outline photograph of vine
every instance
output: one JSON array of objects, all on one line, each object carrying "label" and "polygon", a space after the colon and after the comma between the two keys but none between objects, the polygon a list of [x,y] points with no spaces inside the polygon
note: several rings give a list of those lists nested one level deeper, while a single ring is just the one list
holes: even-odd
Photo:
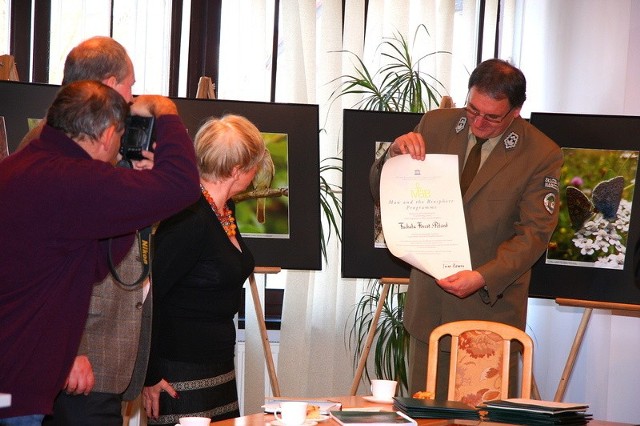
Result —
[{"label": "photograph of vine", "polygon": [[559,222],[551,238],[547,252],[547,263],[601,268],[624,269],[624,264],[638,161],[638,151],[563,148],[564,163],[562,168],[559,189]]}]

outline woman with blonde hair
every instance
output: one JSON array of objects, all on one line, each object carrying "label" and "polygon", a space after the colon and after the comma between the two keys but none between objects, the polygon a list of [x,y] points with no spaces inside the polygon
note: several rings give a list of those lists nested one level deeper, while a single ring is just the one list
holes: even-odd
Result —
[{"label": "woman with blonde hair", "polygon": [[163,424],[176,425],[180,417],[191,416],[209,417],[215,421],[239,416],[234,364],[236,334],[233,319],[239,308],[243,284],[254,268],[254,260],[235,223],[232,197],[241,192],[250,184],[265,154],[265,145],[259,130],[245,117],[234,115],[227,115],[221,118],[210,118],[198,131],[195,138],[195,148],[200,177],[202,196],[196,203],[160,224],[155,235],[152,274],[154,298],[152,344],[143,402],[151,425]]}]

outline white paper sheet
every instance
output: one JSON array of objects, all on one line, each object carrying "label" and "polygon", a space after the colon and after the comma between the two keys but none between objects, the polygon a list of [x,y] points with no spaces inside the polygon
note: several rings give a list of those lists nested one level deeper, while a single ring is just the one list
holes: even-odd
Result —
[{"label": "white paper sheet", "polygon": [[387,246],[392,254],[415,267],[438,279],[444,278],[462,270],[472,270],[461,194],[459,189],[458,160],[457,155],[428,154],[424,161],[414,160],[408,155],[402,155],[391,158],[385,162],[381,173],[380,194],[381,221]]}]

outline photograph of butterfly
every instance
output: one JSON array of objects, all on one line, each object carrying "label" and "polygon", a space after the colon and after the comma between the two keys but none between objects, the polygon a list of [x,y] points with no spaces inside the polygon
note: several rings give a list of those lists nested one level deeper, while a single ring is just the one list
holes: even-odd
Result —
[{"label": "photograph of butterfly", "polygon": [[564,159],[560,182],[560,205],[558,225],[552,236],[547,250],[546,263],[599,268],[623,269],[624,265],[638,162],[639,151],[572,148],[562,148]]}]

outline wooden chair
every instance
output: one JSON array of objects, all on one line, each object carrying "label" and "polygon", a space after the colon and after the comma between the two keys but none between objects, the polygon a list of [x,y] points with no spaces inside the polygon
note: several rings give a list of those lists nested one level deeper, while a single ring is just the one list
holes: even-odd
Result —
[{"label": "wooden chair", "polygon": [[430,336],[427,370],[427,391],[435,395],[439,346],[439,342],[443,336],[451,336],[451,353],[449,375],[448,400],[462,401],[471,405],[476,405],[483,401],[508,398],[509,362],[512,341],[517,341],[523,346],[521,391],[520,398],[531,398],[532,379],[533,345],[532,339],[523,331],[512,326],[496,322],[468,320],[444,324],[434,329]]}]

